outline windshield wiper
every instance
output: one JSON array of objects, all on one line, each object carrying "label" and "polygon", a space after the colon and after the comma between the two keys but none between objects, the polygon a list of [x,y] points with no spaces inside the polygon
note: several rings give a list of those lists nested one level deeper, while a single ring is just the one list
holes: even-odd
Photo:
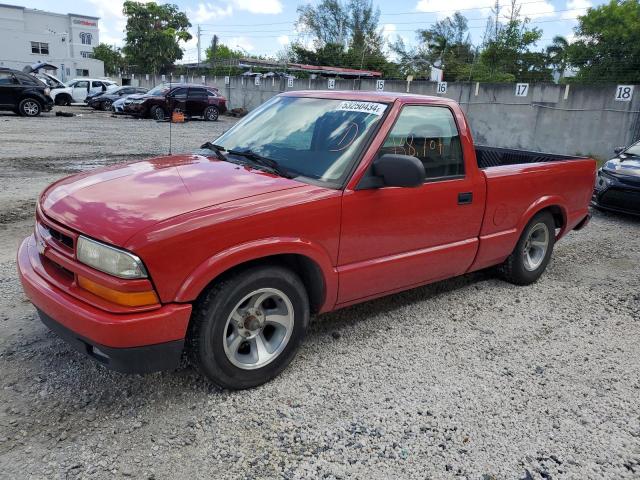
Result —
[{"label": "windshield wiper", "polygon": [[264,167],[285,178],[295,178],[292,174],[278,163],[277,161],[263,156],[249,149],[244,149],[242,150],[229,150],[228,154],[244,157],[258,165]]},{"label": "windshield wiper", "polygon": [[214,144],[210,142],[207,142],[200,146],[201,149],[206,149],[210,150],[214,152],[217,158],[222,160],[227,161],[227,158],[222,154],[225,150],[225,148],[221,146]]}]

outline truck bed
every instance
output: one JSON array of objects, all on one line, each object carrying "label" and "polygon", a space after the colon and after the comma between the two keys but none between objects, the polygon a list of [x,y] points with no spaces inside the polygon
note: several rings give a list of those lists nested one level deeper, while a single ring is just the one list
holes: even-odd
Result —
[{"label": "truck bed", "polygon": [[531,151],[501,148],[480,145],[476,145],[475,149],[478,167],[484,169],[491,167],[510,165],[564,161],[585,159],[586,157],[571,156]]},{"label": "truck bed", "polygon": [[595,179],[596,163],[593,159],[562,155],[554,155],[545,153],[477,146],[476,151],[478,165],[486,180],[486,207],[480,234],[480,246],[473,268],[474,270],[501,263],[514,248],[526,223],[532,214],[548,205],[558,205],[552,210],[556,216],[558,225],[564,225],[563,229],[557,233],[561,236],[570,231],[588,215],[588,206]]}]

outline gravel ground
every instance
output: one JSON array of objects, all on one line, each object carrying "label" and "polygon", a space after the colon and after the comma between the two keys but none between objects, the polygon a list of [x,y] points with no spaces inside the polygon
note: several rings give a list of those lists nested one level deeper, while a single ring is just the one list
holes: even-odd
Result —
[{"label": "gravel ground", "polygon": [[[574,232],[557,245],[548,272],[532,287],[514,287],[486,273],[473,274],[317,317],[297,358],[279,378],[252,391],[228,392],[211,387],[190,369],[142,376],[127,376],[108,371],[72,351],[41,324],[21,291],[13,259],[18,241],[31,230],[35,196],[47,183],[69,172],[166,151],[167,124],[118,118],[82,110],[83,117],[26,119],[0,115],[0,246],[0,469],[0,478],[157,478],[248,478],[408,478],[531,479],[640,478],[640,220],[597,213],[586,231]],[[194,122],[174,127],[175,151],[189,151],[231,124],[230,118],[217,123]]]}]

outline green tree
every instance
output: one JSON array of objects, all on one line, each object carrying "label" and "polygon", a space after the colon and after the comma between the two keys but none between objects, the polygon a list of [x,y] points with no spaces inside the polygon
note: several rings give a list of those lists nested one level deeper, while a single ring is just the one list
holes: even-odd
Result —
[{"label": "green tree", "polygon": [[480,55],[479,62],[482,66],[478,71],[489,72],[495,79],[487,78],[483,81],[500,81],[508,76],[516,81],[532,82],[537,81],[551,81],[551,71],[547,64],[547,55],[543,52],[532,51],[533,46],[542,38],[542,30],[529,27],[529,18],[520,18],[520,9],[515,0],[512,0],[510,19],[505,24],[494,22],[495,34],[486,43],[484,48]]},{"label": "green tree", "polygon": [[473,62],[475,54],[470,38],[467,19],[461,13],[457,12],[452,16],[436,22],[430,29],[417,30],[418,46],[408,49],[400,38],[392,45],[392,49],[398,56],[401,70],[406,74],[411,74],[418,77],[425,77],[429,75],[430,66],[435,66],[444,70],[444,76],[446,80],[468,80],[469,69],[465,67]]},{"label": "green tree", "polygon": [[551,45],[547,46],[546,51],[548,59],[548,64],[554,67],[558,71],[560,79],[563,79],[568,66],[569,44],[568,40],[562,36],[558,35],[553,38]]},{"label": "green tree", "polygon": [[568,52],[569,62],[579,69],[575,80],[586,82],[601,82],[640,83],[640,2],[636,0],[614,0],[609,3],[595,8],[590,8],[585,15],[578,18],[579,24],[575,29],[577,40],[569,46]]},{"label": "green tree", "polygon": [[221,42],[215,46],[211,46],[206,49],[205,52],[206,61],[210,64],[215,65],[217,62],[243,58],[245,55],[242,51],[238,50],[234,50],[223,44]]},{"label": "green tree", "polygon": [[100,44],[93,49],[93,58],[103,61],[106,75],[115,75],[127,65],[120,49],[101,42]]},{"label": "green tree", "polygon": [[179,11],[177,5],[169,4],[159,5],[153,2],[143,3],[127,0],[123,6],[123,13],[127,17],[125,46],[123,50],[130,65],[134,67],[139,71],[154,72],[163,72],[175,62],[183,57],[183,51],[178,42],[185,42],[193,38],[188,31],[191,25],[185,13]]},{"label": "green tree", "polygon": [[345,3],[339,0],[322,0],[316,5],[307,4],[298,8],[298,26],[312,36],[314,48],[309,49],[300,44],[292,45],[289,53],[292,62],[353,68],[361,68],[381,71],[388,76],[398,75],[397,65],[388,61],[384,53],[384,41],[379,24],[380,10],[374,7],[371,0],[349,0]]}]

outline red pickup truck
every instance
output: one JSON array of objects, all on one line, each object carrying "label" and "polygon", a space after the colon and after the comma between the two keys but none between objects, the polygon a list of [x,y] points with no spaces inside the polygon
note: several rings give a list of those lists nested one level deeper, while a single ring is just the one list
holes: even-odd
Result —
[{"label": "red pickup truck", "polygon": [[557,239],[587,224],[597,164],[591,159],[475,146],[461,107],[449,99],[391,93],[315,91],[286,93],[272,98],[198,153],[150,159],[72,176],[54,183],[43,192],[37,205],[35,231],[19,246],[18,267],[25,292],[37,308],[43,322],[79,350],[112,369],[129,372],[146,372],[177,367],[185,357],[213,382],[225,388],[241,389],[256,386],[276,376],[292,359],[303,340],[310,316],[414,287],[493,266],[508,281],[523,286],[536,281],[545,270]]}]

